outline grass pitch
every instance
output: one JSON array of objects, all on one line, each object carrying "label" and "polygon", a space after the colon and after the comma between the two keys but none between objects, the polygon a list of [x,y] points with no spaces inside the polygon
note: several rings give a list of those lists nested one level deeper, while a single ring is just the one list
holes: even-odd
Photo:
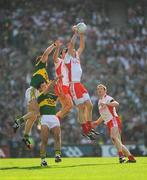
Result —
[{"label": "grass pitch", "polygon": [[0,159],[0,180],[5,180],[9,179],[16,180],[147,180],[147,158],[137,158],[137,163],[135,164],[119,164],[118,162],[118,158],[63,158],[61,163],[57,164],[58,163],[55,163],[53,158],[47,159],[49,165],[50,166],[46,168],[40,167],[40,159],[36,158],[31,158],[29,159]]}]

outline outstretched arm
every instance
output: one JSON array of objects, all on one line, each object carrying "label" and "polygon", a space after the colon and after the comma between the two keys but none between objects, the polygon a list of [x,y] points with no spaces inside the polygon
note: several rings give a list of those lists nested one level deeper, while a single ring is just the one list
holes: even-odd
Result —
[{"label": "outstretched arm", "polygon": [[114,100],[112,101],[106,105],[110,106],[115,107],[119,106],[119,103],[116,101]]},{"label": "outstretched arm", "polygon": [[103,122],[102,116],[101,118],[100,116],[97,120],[92,122],[92,124],[93,128],[94,128]]},{"label": "outstretched arm", "polygon": [[79,34],[80,38],[80,45],[78,51],[77,49],[78,54],[79,58],[85,48],[85,43],[84,34],[82,33]]},{"label": "outstretched arm", "polygon": [[56,43],[56,48],[54,53],[53,56],[54,63],[58,63],[59,51],[62,44],[60,40],[57,40]]},{"label": "outstretched arm", "polygon": [[104,107],[105,106],[110,106],[115,107],[119,106],[119,103],[116,101],[112,99],[110,102],[106,103],[101,103],[100,105]]},{"label": "outstretched arm", "polygon": [[75,44],[77,37],[77,27],[75,26],[74,25],[72,29],[74,33],[69,43],[68,47],[68,51],[71,56],[74,56],[74,52]]},{"label": "outstretched arm", "polygon": [[56,46],[56,42],[54,43],[47,48],[44,52],[42,56],[40,61],[45,63],[46,62],[47,62],[49,54],[51,53]]}]

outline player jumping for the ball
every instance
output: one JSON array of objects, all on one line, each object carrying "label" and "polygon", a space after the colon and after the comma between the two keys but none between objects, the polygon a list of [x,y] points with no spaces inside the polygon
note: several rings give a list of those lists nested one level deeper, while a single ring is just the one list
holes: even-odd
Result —
[{"label": "player jumping for the ball", "polygon": [[29,138],[29,134],[34,123],[39,116],[40,116],[38,104],[36,100],[37,95],[38,97],[39,92],[37,89],[37,85],[38,83],[43,81],[43,80],[49,83],[49,79],[46,67],[48,59],[48,57],[53,50],[56,46],[56,42],[52,44],[44,51],[44,52],[42,56],[39,56],[36,60],[35,68],[31,80],[30,87],[26,90],[25,97],[27,103],[27,107],[28,113],[21,117],[16,119],[14,124],[13,127],[15,133],[21,125],[25,122],[25,127],[23,141],[28,148],[31,148],[30,143],[31,145]]},{"label": "player jumping for the ball", "polygon": [[[70,93],[74,102],[78,109],[78,116],[79,122],[81,125],[83,131],[83,135],[87,136],[88,137],[92,140],[94,140],[97,133],[92,129],[92,112],[93,106],[89,96],[88,92],[84,86],[81,82],[82,70],[80,62],[80,58],[85,46],[84,34],[82,33],[78,33],[77,31],[77,27],[75,26],[73,26],[73,30],[74,34],[71,39],[68,45],[68,50],[64,58],[64,61],[66,66],[68,70],[68,76],[70,89]],[[78,35],[80,36],[80,45],[77,51],[75,49],[75,42]]]},{"label": "player jumping for the ball", "polygon": [[72,98],[71,97],[69,93],[69,82],[68,77],[67,70],[64,63],[64,58],[67,51],[68,50],[64,48],[60,53],[61,55],[59,59],[59,54],[60,48],[62,44],[60,40],[59,39],[56,43],[56,49],[53,56],[55,68],[56,74],[57,77],[61,75],[63,75],[63,78],[62,78],[58,81],[56,86],[55,87],[55,91],[62,106],[62,109],[55,115],[57,115],[59,119],[63,119],[69,112],[73,106]]},{"label": "player jumping for the ball", "polygon": [[117,113],[116,112],[116,107],[119,106],[119,103],[112,98],[111,96],[107,95],[107,88],[103,84],[99,84],[97,87],[97,93],[100,99],[99,98],[98,104],[99,112],[101,116],[97,120],[93,122],[93,126],[95,127],[104,121],[109,131],[110,136],[113,143],[117,149],[119,157],[119,162],[121,163],[126,162],[125,157],[125,156],[128,157],[128,161],[127,162],[131,163],[135,163],[136,161],[134,157],[129,151],[126,146],[122,143],[121,138],[121,121]]}]

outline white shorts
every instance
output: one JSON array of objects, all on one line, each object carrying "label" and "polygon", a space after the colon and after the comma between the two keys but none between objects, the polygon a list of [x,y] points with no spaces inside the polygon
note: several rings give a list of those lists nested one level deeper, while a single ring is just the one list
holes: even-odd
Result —
[{"label": "white shorts", "polygon": [[26,90],[25,94],[25,98],[27,105],[32,99],[36,99],[39,94],[39,91],[33,87],[30,87]]},{"label": "white shorts", "polygon": [[88,93],[84,93],[82,98],[76,99],[78,98],[73,98],[73,100],[76,106],[80,104],[82,104],[86,102],[87,101],[91,101],[90,98],[89,94]]},{"label": "white shorts", "polygon": [[77,83],[71,83],[70,86],[70,93],[75,104],[76,105],[82,104],[87,101],[91,101],[90,98],[90,97],[87,90],[84,86],[84,85],[79,82],[75,82]]},{"label": "white shorts", "polygon": [[59,120],[56,115],[42,115],[41,120],[41,125],[45,125],[50,129],[54,128],[55,127],[60,127],[60,123]]}]

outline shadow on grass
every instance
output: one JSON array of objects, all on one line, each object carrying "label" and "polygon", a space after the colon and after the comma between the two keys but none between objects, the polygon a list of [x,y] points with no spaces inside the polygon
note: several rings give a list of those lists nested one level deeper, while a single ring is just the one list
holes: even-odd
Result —
[{"label": "shadow on grass", "polygon": [[60,165],[61,166],[55,165],[54,165],[46,167],[37,166],[25,167],[16,167],[18,166],[10,167],[4,167],[0,168],[0,170],[19,170],[17,169],[24,170],[22,169],[27,170],[36,170],[40,169],[55,168],[69,168],[87,166],[109,166],[110,164],[110,166],[115,164],[119,164],[117,163],[110,163],[96,164],[82,164],[72,165],[68,165],[62,166],[62,162]]}]

